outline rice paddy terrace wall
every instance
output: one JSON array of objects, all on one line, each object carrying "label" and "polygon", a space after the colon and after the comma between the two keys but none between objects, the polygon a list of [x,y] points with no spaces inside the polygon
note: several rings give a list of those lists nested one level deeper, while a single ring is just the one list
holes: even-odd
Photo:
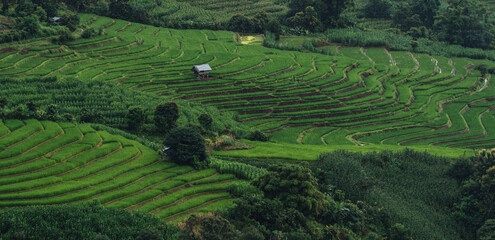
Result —
[{"label": "rice paddy terrace wall", "polygon": [[[389,51],[383,48],[369,48],[334,46],[327,47],[334,56],[271,49],[258,46],[248,46],[237,43],[232,32],[203,30],[177,30],[154,27],[91,15],[81,15],[82,22],[93,28],[103,28],[107,35],[89,39],[78,40],[62,45],[53,45],[37,41],[2,49],[0,56],[0,77],[37,77],[58,76],[62,78],[78,78],[84,81],[101,80],[114,82],[126,88],[179,99],[185,99],[215,106],[221,109],[238,112],[239,120],[253,128],[272,133],[275,140],[288,142],[312,144],[383,144],[421,145],[430,144],[454,147],[491,147],[495,145],[494,116],[492,111],[495,105],[493,96],[495,90],[490,77],[485,78],[473,67],[481,62],[492,66],[493,62],[458,58],[446,58],[417,53]],[[193,65],[206,63],[213,67],[209,80],[198,80],[190,70]]]},{"label": "rice paddy terrace wall", "polygon": [[230,185],[239,181],[229,174],[219,174],[213,169],[197,171],[188,166],[179,166],[160,159],[157,152],[134,141],[102,131],[97,131],[86,125],[75,125],[71,123],[57,123],[48,121],[26,120],[8,120],[4,123],[0,121],[0,207],[59,204],[70,204],[98,199],[103,205],[150,212],[168,221],[179,220],[192,213],[213,210],[232,204],[232,198],[227,190]]}]

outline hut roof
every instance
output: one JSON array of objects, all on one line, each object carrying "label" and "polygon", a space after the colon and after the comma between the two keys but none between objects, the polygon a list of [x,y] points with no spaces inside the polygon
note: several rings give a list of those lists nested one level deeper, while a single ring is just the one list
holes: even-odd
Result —
[{"label": "hut roof", "polygon": [[211,71],[212,70],[210,66],[208,65],[210,64],[204,64],[202,65],[195,65],[193,69],[197,72]]}]

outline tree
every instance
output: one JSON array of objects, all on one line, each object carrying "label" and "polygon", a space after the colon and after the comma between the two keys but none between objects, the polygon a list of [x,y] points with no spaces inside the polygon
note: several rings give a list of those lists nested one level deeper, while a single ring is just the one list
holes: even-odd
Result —
[{"label": "tree", "polygon": [[2,13],[5,14],[8,12],[9,6],[9,0],[2,0]]},{"label": "tree", "polygon": [[103,121],[103,116],[102,112],[97,109],[93,108],[89,109],[85,107],[83,107],[81,111],[80,121],[83,122],[91,122],[95,123],[96,122],[100,122],[102,119]]},{"label": "tree", "polygon": [[29,36],[33,36],[38,34],[41,30],[41,28],[40,23],[36,17],[32,16],[28,16],[24,17],[21,17],[17,18],[15,23],[16,25],[16,29],[17,29],[24,32]]},{"label": "tree", "polygon": [[46,115],[48,120],[54,121],[58,119],[58,113],[57,106],[53,104],[50,104],[47,108]]},{"label": "tree", "polygon": [[460,0],[453,3],[448,7],[442,10],[438,15],[438,19],[435,23],[434,27],[440,40],[469,47],[488,49],[493,40],[495,31],[493,25],[488,22],[489,16],[485,9],[477,1],[471,0]]},{"label": "tree", "polygon": [[392,3],[388,0],[370,0],[365,6],[363,10],[366,17],[371,18],[383,18],[387,19],[391,17],[391,7]]},{"label": "tree", "polygon": [[242,15],[233,15],[227,24],[227,27],[229,30],[242,32],[244,33],[251,32],[252,30],[252,23],[249,19]]},{"label": "tree", "polygon": [[228,220],[224,218],[219,215],[213,214],[209,214],[201,216],[192,215],[187,219],[183,225],[182,229],[179,234],[179,238],[185,240],[233,240],[238,239],[238,234],[234,231],[234,227]]},{"label": "tree", "polygon": [[253,32],[262,33],[266,28],[266,26],[269,20],[268,21],[268,17],[266,13],[262,11],[258,12],[257,12],[251,20],[252,24],[252,30]]},{"label": "tree", "polygon": [[179,110],[178,105],[174,102],[168,102],[157,106],[155,110],[154,119],[155,125],[158,131],[162,133],[166,133],[177,126],[176,120],[177,121],[179,117]]},{"label": "tree", "polygon": [[[300,15],[297,18],[303,18],[301,15],[307,14],[306,19],[310,16],[316,17],[321,24],[326,27],[342,27],[346,25],[346,23],[342,17],[342,13],[347,9],[353,5],[353,0],[292,0],[289,4],[290,9],[288,13],[288,18],[296,17],[296,15]],[[308,7],[312,7],[315,13],[307,13],[306,14]],[[310,30],[309,28],[304,28]]]},{"label": "tree", "polygon": [[487,219],[484,224],[477,232],[478,238],[481,240],[494,240],[495,238],[495,219]]},{"label": "tree", "polygon": [[206,130],[212,130],[213,124],[213,119],[210,114],[206,113],[202,113],[198,118],[198,120],[201,126],[202,127]]},{"label": "tree", "polygon": [[422,25],[430,29],[433,25],[435,20],[435,16],[436,16],[440,6],[440,1],[438,0],[413,0],[411,3],[412,10],[413,14],[415,14],[419,15],[422,21]]},{"label": "tree", "polygon": [[139,130],[145,121],[146,116],[145,115],[144,111],[141,107],[137,106],[133,106],[128,109],[128,112],[126,116],[127,124],[127,128],[135,131]]},{"label": "tree", "polygon": [[166,136],[163,144],[170,149],[166,150],[167,155],[170,160],[181,165],[192,165],[199,168],[207,167],[209,162],[207,157],[205,140],[196,129],[188,127],[180,127],[171,130]]},{"label": "tree", "polygon": [[321,30],[322,26],[317,13],[314,8],[315,7],[309,6],[308,5],[303,12],[299,12],[297,13],[292,17],[288,19],[292,26],[301,28],[306,29],[312,32],[316,32]]},{"label": "tree", "polygon": [[79,25],[80,21],[79,15],[76,13],[69,13],[67,14],[63,14],[65,15],[61,16],[61,24],[65,26],[71,30],[71,31],[75,31]]},{"label": "tree", "polygon": [[253,184],[262,190],[266,198],[279,200],[287,207],[299,210],[307,216],[310,217],[316,217],[325,212],[329,209],[329,204],[324,194],[319,191],[317,187],[317,183],[315,179],[312,175],[310,169],[297,165],[273,165],[268,168],[268,173],[253,182]]},{"label": "tree", "polygon": [[0,108],[5,108],[7,106],[8,102],[8,101],[6,97],[0,97]]},{"label": "tree", "polygon": [[266,30],[274,34],[275,34],[275,40],[279,40],[282,32],[282,26],[278,20],[274,19],[270,19],[266,25]]}]

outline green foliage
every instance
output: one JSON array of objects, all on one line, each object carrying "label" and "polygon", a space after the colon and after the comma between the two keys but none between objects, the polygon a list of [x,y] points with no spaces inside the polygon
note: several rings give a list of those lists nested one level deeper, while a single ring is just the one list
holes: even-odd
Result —
[{"label": "green foliage", "polygon": [[281,28],[280,23],[277,19],[269,18],[265,12],[257,12],[254,16],[249,18],[243,15],[236,15],[232,16],[226,25],[227,29],[238,32],[247,33],[262,33],[266,31],[272,31],[279,36],[281,32]]},{"label": "green foliage", "polygon": [[491,240],[495,239],[495,219],[489,219],[487,220],[486,220],[482,227],[477,231],[477,235],[480,240]]},{"label": "green foliage", "polygon": [[61,20],[60,20],[62,25],[67,27],[70,31],[75,31],[79,25],[80,21],[79,15],[76,13],[66,13],[68,14],[61,15]]},{"label": "green foliage", "polygon": [[[337,189],[343,190],[344,195],[353,201],[364,201],[368,203],[376,203],[378,208],[383,209],[377,216],[389,216],[382,220],[373,222],[383,222],[376,225],[385,227],[390,239],[394,235],[396,239],[407,239],[411,236],[415,239],[431,239],[441,235],[446,239],[460,239],[464,223],[456,221],[452,213],[452,206],[459,198],[460,190],[457,181],[447,176],[450,168],[449,159],[409,150],[405,150],[397,153],[388,152],[359,154],[340,151],[322,155],[319,160],[311,164],[311,169],[315,172],[321,186],[325,191],[336,199],[340,199],[340,193]],[[406,228],[392,226],[397,223],[403,224]],[[333,218],[339,214],[331,214],[328,219]],[[351,214],[347,216],[359,216],[359,214]]]},{"label": "green foliage", "polygon": [[364,13],[365,16],[369,18],[384,18],[386,19],[391,17],[392,4],[390,0],[371,0],[367,2],[363,9]]},{"label": "green foliage", "polygon": [[[21,1],[15,2],[15,11],[8,16],[13,23],[5,33],[0,35],[0,42],[7,42],[23,40],[38,37],[44,37],[56,35],[60,35],[55,40],[59,42],[64,42],[73,39],[71,31],[74,31],[79,25],[79,17],[76,13],[69,11],[54,1],[44,1],[36,0],[32,1],[28,0],[26,1]],[[60,25],[64,26],[63,28],[53,23],[52,19],[58,12],[63,14],[59,15],[61,18]],[[9,7],[8,0],[3,2],[3,10],[6,14]],[[68,28],[71,30],[66,30]]]},{"label": "green foliage", "polygon": [[390,239],[393,240],[412,240],[411,233],[404,225],[397,223],[391,227]]},{"label": "green foliage", "polygon": [[258,130],[254,131],[248,138],[249,140],[256,141],[260,141],[265,142],[269,140],[269,137],[265,134],[262,132]]},{"label": "green foliage", "polygon": [[199,122],[201,127],[206,130],[211,131],[213,127],[213,119],[210,114],[206,113],[202,113],[198,118],[198,122]]},{"label": "green foliage", "polygon": [[[482,239],[482,235],[485,239],[490,239],[490,231],[493,232],[493,220],[495,217],[495,200],[491,197],[495,195],[495,156],[492,150],[484,150],[479,152],[477,156],[470,159],[470,168],[474,164],[474,170],[468,178],[462,182],[462,197],[456,205],[457,210],[455,214],[458,219],[466,226],[468,238],[478,235],[479,239]],[[457,164],[454,164],[453,170],[458,169]],[[468,165],[469,163],[466,163],[462,165]]]},{"label": "green foliage", "polygon": [[144,111],[141,107],[137,106],[132,106],[134,107],[130,107],[126,116],[127,120],[127,128],[134,131],[139,131],[139,130],[145,122],[146,118],[145,112]]},{"label": "green foliage", "polygon": [[494,26],[488,23],[488,14],[485,8],[481,7],[480,2],[473,0],[467,0],[465,1],[454,1],[451,6],[442,10],[437,16],[438,20],[435,24],[435,29],[437,30],[439,39],[450,43],[469,47],[486,49],[489,48],[493,40],[495,31]]},{"label": "green foliage", "polygon": [[[345,26],[349,24],[346,20],[342,15],[344,11],[353,5],[353,2],[348,0],[306,0],[302,1],[298,0],[292,0],[289,4],[290,10],[288,14],[289,17],[293,17],[299,15],[298,19],[301,17],[306,18],[311,16],[311,20],[303,22],[321,22],[326,28],[331,27],[341,27]],[[310,7],[314,10],[308,10],[308,7]],[[313,25],[313,24],[305,26],[307,27]],[[305,14],[307,17],[303,17]]]},{"label": "green foliage", "polygon": [[294,27],[298,27],[309,30],[311,32],[317,32],[321,31],[322,25],[322,24],[319,19],[315,10],[313,6],[309,6],[305,8],[303,12],[299,12],[297,13],[293,16],[289,18],[288,19],[289,23]]},{"label": "green foliage", "polygon": [[160,132],[165,133],[169,132],[173,128],[177,127],[177,121],[179,118],[179,110],[178,105],[174,102],[166,102],[168,103],[161,104],[156,107],[154,115],[154,120],[156,129]]},{"label": "green foliage", "polygon": [[238,234],[234,231],[234,227],[230,223],[229,221],[219,215],[212,214],[214,215],[205,215],[201,216],[191,215],[185,222],[179,234],[179,239],[190,240],[195,240],[199,239],[206,240],[233,240],[238,239]]},{"label": "green foliage", "polygon": [[206,147],[204,138],[200,134],[197,130],[193,128],[184,127],[180,127],[171,130],[166,136],[163,144],[167,147],[169,147],[169,149],[165,151],[169,159],[172,161],[182,165],[189,165],[194,166],[197,168],[203,168],[208,166],[209,162],[208,157],[206,154]]},{"label": "green foliage", "polygon": [[97,36],[98,34],[95,30],[94,28],[88,28],[84,30],[81,35],[82,38],[91,38]]},{"label": "green foliage", "polygon": [[39,206],[33,207],[5,209],[0,211],[0,237],[6,239],[113,239],[136,239],[146,231],[151,231],[155,233],[156,239],[176,239],[176,228],[147,213],[139,212],[130,212],[122,209],[106,208],[95,202],[90,204],[67,206],[53,206],[45,207]]},{"label": "green foliage", "polygon": [[266,198],[279,200],[287,207],[297,209],[309,217],[314,216],[318,216],[328,210],[329,206],[324,196],[317,188],[317,183],[313,177],[310,170],[301,166],[293,165],[273,165],[268,168],[268,173],[255,180],[253,184],[262,190]]}]

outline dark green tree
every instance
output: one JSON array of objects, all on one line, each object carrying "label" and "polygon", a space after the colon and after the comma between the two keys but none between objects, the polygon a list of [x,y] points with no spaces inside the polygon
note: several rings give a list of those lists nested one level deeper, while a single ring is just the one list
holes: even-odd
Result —
[{"label": "dark green tree", "polygon": [[317,13],[314,8],[315,7],[309,6],[308,5],[303,12],[299,12],[294,15],[294,16],[288,19],[289,23],[294,27],[298,27],[309,30],[309,31],[314,32],[321,31],[322,29],[322,25],[319,18]]},{"label": "dark green tree", "polygon": [[128,112],[126,116],[127,126],[128,129],[136,131],[140,129],[144,123],[146,118],[144,110],[141,107],[137,106],[133,106],[128,109]]},{"label": "dark green tree", "polygon": [[329,209],[329,204],[324,194],[318,190],[318,185],[312,174],[310,169],[297,165],[273,165],[267,168],[269,173],[262,176],[253,182],[253,184],[262,190],[266,198],[280,200],[286,207],[296,209],[300,211],[309,217],[316,217],[325,212]]},{"label": "dark green tree", "polygon": [[213,119],[210,114],[206,113],[202,113],[198,118],[198,122],[200,123],[201,127],[202,127],[206,130],[212,130],[213,126]]},{"label": "dark green tree", "polygon": [[392,3],[388,0],[370,0],[364,7],[363,12],[364,10],[364,15],[369,18],[383,18],[387,19],[391,17],[391,7]]},{"label": "dark green tree", "polygon": [[251,135],[247,138],[250,140],[255,141],[260,141],[265,142],[269,140],[269,137],[265,134],[262,132],[258,130],[257,130],[250,134]]},{"label": "dark green tree", "polygon": [[170,160],[181,165],[191,165],[197,168],[203,168],[208,166],[208,158],[206,152],[206,146],[204,138],[200,134],[195,128],[185,127],[180,127],[171,130],[166,136],[163,144],[169,149],[165,151],[167,155]]},{"label": "dark green tree", "polygon": [[8,103],[8,99],[5,97],[0,97],[0,108],[4,108],[6,107]]},{"label": "dark green tree", "polygon": [[266,28],[266,26],[269,20],[267,15],[265,12],[261,11],[259,12],[257,12],[253,17],[251,21],[252,27],[252,31],[258,33],[262,33]]},{"label": "dark green tree", "polygon": [[103,119],[103,114],[100,110],[93,108],[89,109],[85,107],[83,107],[81,111],[80,120],[82,122],[92,123],[101,122]]},{"label": "dark green tree", "polygon": [[275,40],[279,40],[282,33],[282,26],[278,20],[274,19],[270,19],[267,23],[266,26],[266,30],[274,34],[275,34]]},{"label": "dark green tree", "polygon": [[288,18],[293,17],[306,11],[307,7],[313,7],[314,10],[318,19],[318,22],[321,22],[323,26],[328,27],[342,27],[346,24],[341,15],[347,9],[353,5],[353,0],[292,0],[289,4],[290,9],[288,13]]},{"label": "dark green tree", "polygon": [[231,17],[227,24],[227,28],[232,31],[236,31],[245,33],[250,32],[252,32],[253,27],[252,26],[252,22],[246,17],[242,15],[235,15]]},{"label": "dark green tree", "polygon": [[30,101],[29,101],[26,105],[29,111],[35,112],[37,110],[37,106],[34,102]]},{"label": "dark green tree", "polygon": [[485,8],[480,5],[478,1],[470,0],[460,0],[454,2],[448,7],[439,12],[434,28],[439,39],[453,44],[457,44],[469,47],[488,49],[493,40],[495,31],[493,25],[488,22],[489,16]]},{"label": "dark green tree", "polygon": [[52,121],[56,121],[58,118],[58,110],[56,105],[52,104],[50,104],[47,108],[46,113],[47,119]]},{"label": "dark green tree", "polygon": [[71,31],[75,31],[79,25],[80,21],[79,15],[76,13],[68,13],[61,16],[61,24],[65,26],[71,30]]},{"label": "dark green tree", "polygon": [[215,215],[206,215],[200,216],[192,215],[185,221],[185,225],[179,234],[179,239],[188,240],[235,240],[239,238],[238,234],[234,230],[233,225],[226,219],[219,215],[213,214]]},{"label": "dark green tree", "polygon": [[494,240],[495,238],[495,219],[490,219],[486,220],[483,226],[479,229],[478,228],[477,235],[479,240]]},{"label": "dark green tree", "polygon": [[440,6],[440,1],[438,0],[413,0],[415,1],[411,1],[411,5],[413,14],[415,14],[419,15],[421,19],[423,24],[422,25],[428,28],[430,28],[433,26],[435,19],[436,16]]},{"label": "dark green tree", "polygon": [[34,36],[38,34],[41,30],[41,26],[40,23],[36,17],[32,16],[28,16],[24,17],[21,17],[17,18],[15,23],[18,30],[24,32],[29,36]]},{"label": "dark green tree", "polygon": [[168,103],[161,104],[156,107],[154,115],[154,119],[155,125],[158,131],[162,133],[166,133],[177,126],[177,121],[179,117],[179,110],[178,105],[174,102],[166,102]]},{"label": "dark green tree", "polygon": [[7,0],[2,0],[2,13],[5,14],[8,12],[9,6],[9,2],[11,1]]}]

